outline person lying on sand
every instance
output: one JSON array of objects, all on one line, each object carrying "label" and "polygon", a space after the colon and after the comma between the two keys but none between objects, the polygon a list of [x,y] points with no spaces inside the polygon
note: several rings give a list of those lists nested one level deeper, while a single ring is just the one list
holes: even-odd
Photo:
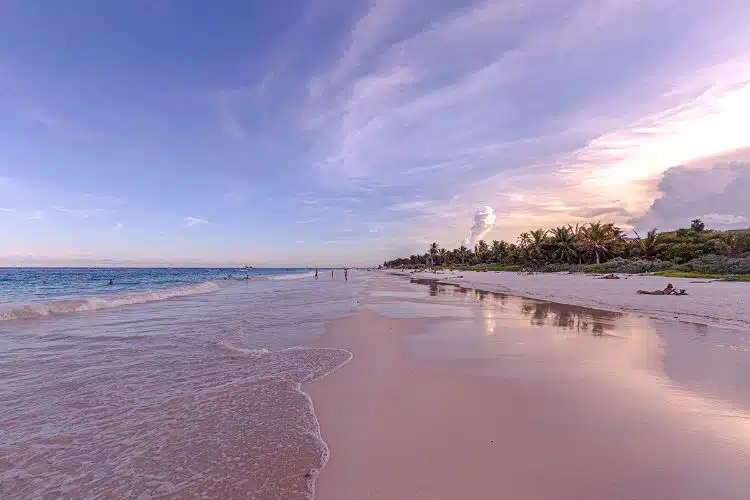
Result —
[{"label": "person lying on sand", "polygon": [[637,292],[638,294],[659,295],[669,295],[673,293],[675,288],[673,286],[670,282],[664,290],[647,291],[645,290],[638,290]]},{"label": "person lying on sand", "polygon": [[659,295],[687,295],[686,291],[683,289],[677,291],[670,282],[664,290],[647,291],[645,290],[638,290],[636,294]]},{"label": "person lying on sand", "polygon": [[597,279],[620,279],[620,277],[614,274],[610,274],[608,275],[602,276]]}]

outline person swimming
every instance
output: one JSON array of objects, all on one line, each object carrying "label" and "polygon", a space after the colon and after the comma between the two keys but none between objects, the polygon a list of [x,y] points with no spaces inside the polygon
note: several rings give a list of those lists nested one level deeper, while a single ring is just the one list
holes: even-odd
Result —
[{"label": "person swimming", "polygon": [[114,280],[110,279],[107,284],[109,286],[110,286],[114,285],[113,281]]}]

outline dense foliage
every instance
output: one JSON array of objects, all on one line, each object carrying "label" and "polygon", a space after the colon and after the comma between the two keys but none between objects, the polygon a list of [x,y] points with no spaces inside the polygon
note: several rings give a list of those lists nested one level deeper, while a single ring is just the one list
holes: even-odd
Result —
[{"label": "dense foliage", "polygon": [[515,243],[494,240],[490,244],[482,239],[471,249],[464,246],[451,250],[443,248],[433,242],[425,254],[390,260],[383,263],[386,268],[408,268],[438,266],[469,266],[482,265],[505,266],[524,266],[544,271],[578,271],[642,273],[676,269],[688,272],[731,274],[750,274],[750,229],[725,231],[708,230],[700,219],[695,219],[689,228],[660,233],[655,229],[642,236],[636,233],[636,238],[627,238],[621,229],[612,223],[596,222],[574,227],[569,225],[548,229],[537,229],[522,233]]}]

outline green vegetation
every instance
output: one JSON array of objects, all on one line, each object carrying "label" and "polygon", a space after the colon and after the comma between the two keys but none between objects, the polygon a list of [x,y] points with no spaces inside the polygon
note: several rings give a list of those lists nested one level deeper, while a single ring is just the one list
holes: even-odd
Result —
[{"label": "green vegetation", "polygon": [[704,273],[673,270],[668,270],[655,273],[657,276],[685,278],[704,279],[725,279],[735,281],[746,281],[750,282],[750,274],[738,275],[711,273]]},{"label": "green vegetation", "polygon": [[723,231],[708,230],[700,219],[692,220],[691,227],[660,233],[655,229],[642,236],[635,232],[635,238],[629,238],[613,223],[594,222],[580,226],[561,226],[547,230],[537,229],[522,233],[515,243],[495,240],[490,244],[480,239],[472,250],[463,245],[453,250],[442,248],[436,243],[431,244],[427,253],[388,261],[383,264],[387,268],[446,267],[464,270],[513,271],[524,267],[543,272],[626,273],[653,273],[666,276],[707,277],[733,277],[744,281],[750,273],[750,229]]}]

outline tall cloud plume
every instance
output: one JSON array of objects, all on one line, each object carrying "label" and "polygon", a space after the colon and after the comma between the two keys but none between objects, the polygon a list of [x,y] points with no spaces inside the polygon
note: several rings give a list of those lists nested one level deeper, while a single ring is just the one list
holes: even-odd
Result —
[{"label": "tall cloud plume", "polygon": [[473,223],[469,237],[465,239],[463,243],[466,245],[474,245],[488,233],[492,228],[493,230],[496,220],[495,210],[489,206],[483,206],[476,211],[473,218]]}]

